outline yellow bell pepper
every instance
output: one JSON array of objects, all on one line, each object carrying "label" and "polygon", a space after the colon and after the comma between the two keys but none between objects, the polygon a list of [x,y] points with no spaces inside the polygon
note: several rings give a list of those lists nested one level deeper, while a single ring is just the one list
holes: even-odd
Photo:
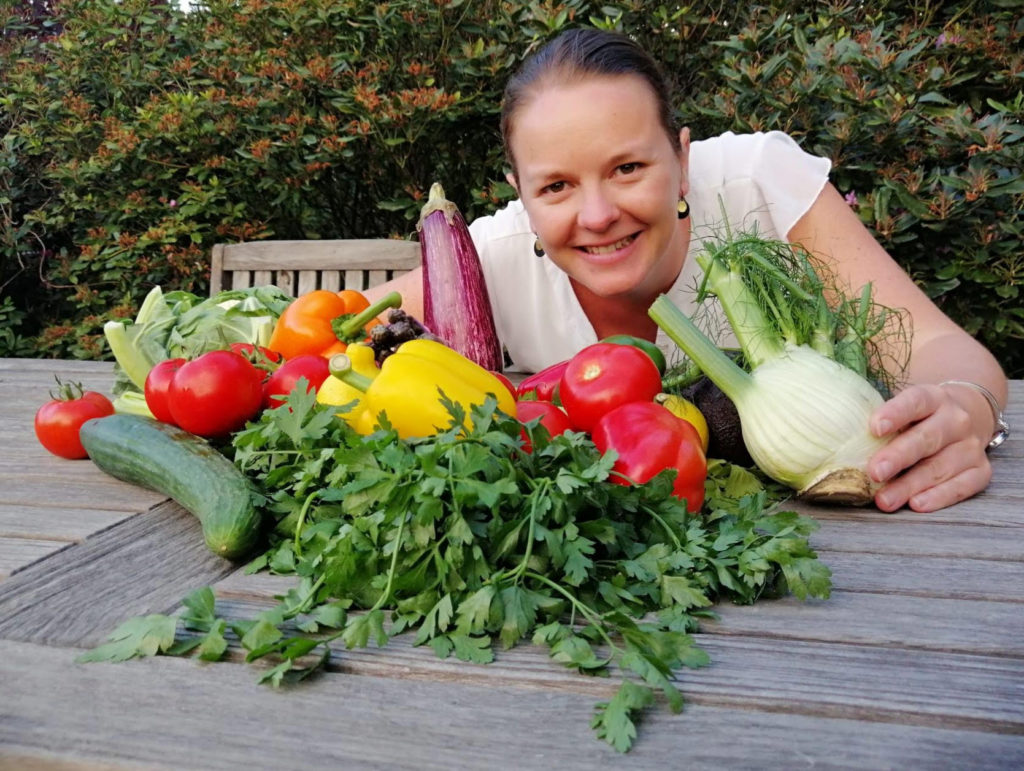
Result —
[{"label": "yellow bell pepper", "polygon": [[[322,404],[342,406],[349,405],[348,409],[337,412],[338,416],[350,421],[354,426],[362,409],[363,391],[334,376],[329,376],[322,384],[317,392],[317,401]],[[345,352],[349,358],[353,370],[371,379],[375,379],[380,371],[375,362],[374,350],[370,345],[362,343],[353,343],[348,346]]]},{"label": "yellow bell pepper", "polygon": [[689,422],[698,431],[704,452],[707,453],[709,442],[709,427],[703,414],[693,403],[680,396],[660,393],[654,397],[654,401],[666,407],[672,414]]},{"label": "yellow bell pepper", "polygon": [[377,376],[372,379],[353,371],[353,364],[345,354],[334,355],[329,361],[331,374],[363,392],[362,409],[359,414],[348,418],[358,433],[370,433],[375,427],[378,415],[383,411],[401,438],[433,435],[448,428],[452,419],[441,401],[439,390],[469,414],[473,406],[483,404],[488,394],[496,396],[498,409],[509,415],[515,416],[514,398],[505,386],[491,373],[447,346],[433,340],[415,339],[404,343],[384,361]]}]

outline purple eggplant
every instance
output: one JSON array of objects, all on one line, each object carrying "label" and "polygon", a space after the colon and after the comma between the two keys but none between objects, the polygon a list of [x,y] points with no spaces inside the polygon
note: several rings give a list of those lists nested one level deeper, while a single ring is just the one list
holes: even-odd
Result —
[{"label": "purple eggplant", "polygon": [[487,290],[478,254],[465,221],[456,205],[447,199],[441,184],[435,183],[431,186],[427,202],[422,208],[417,228],[421,245],[424,311],[423,322],[442,342],[486,369],[500,371],[503,366],[502,349],[497,335]]}]

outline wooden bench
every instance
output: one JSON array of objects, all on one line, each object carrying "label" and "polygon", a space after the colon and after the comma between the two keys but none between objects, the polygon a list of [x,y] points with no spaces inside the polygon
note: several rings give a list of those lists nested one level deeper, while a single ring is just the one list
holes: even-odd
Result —
[{"label": "wooden bench", "polygon": [[421,255],[419,242],[388,239],[351,239],[347,240],[328,240],[260,241],[214,245],[212,253],[210,289],[211,296],[221,290],[273,284],[293,296],[317,289],[355,289],[361,291],[385,282],[420,265]]}]

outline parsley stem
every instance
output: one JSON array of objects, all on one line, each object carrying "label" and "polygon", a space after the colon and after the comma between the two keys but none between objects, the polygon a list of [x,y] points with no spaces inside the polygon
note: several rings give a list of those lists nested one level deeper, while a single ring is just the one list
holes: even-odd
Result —
[{"label": "parsley stem", "polygon": [[527,538],[523,556],[516,568],[506,575],[510,578],[515,578],[516,583],[520,582],[528,567],[532,554],[535,535],[536,516],[539,499],[549,490],[551,484],[550,480],[545,479],[531,494],[531,504],[528,516],[529,522]]},{"label": "parsley stem", "polygon": [[383,592],[369,612],[372,612],[382,607],[388,600],[391,594],[394,577],[396,572],[398,555],[401,549],[401,545],[407,514],[403,511],[402,517],[399,523],[398,534],[394,542],[395,546],[392,557],[385,588]]},{"label": "parsley stem", "polygon": [[599,633],[614,654],[608,657],[609,662],[619,650],[605,630],[605,621],[596,611],[584,604],[572,594],[565,590],[562,586],[543,575],[529,570],[523,574],[544,584],[567,599],[574,609],[578,609],[580,613]]},{"label": "parsley stem", "polygon": [[677,550],[682,551],[683,547],[675,533],[670,527],[667,522],[652,509],[645,506],[644,511],[662,526],[674,544]]},{"label": "parsley stem", "polygon": [[302,554],[300,538],[307,512],[313,500],[320,493],[320,489],[316,489],[306,497],[300,510],[295,529],[294,538],[294,549],[296,556],[301,558]]}]

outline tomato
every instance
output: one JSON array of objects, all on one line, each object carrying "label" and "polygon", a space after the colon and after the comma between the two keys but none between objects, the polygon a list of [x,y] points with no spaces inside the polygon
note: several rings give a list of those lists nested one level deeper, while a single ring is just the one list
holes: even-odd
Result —
[{"label": "tomato", "polygon": [[640,337],[626,334],[617,334],[602,339],[601,342],[607,342],[634,346],[639,348],[650,356],[658,368],[660,374],[664,375],[667,365],[665,355],[655,343]]},{"label": "tomato", "polygon": [[243,356],[258,367],[266,368],[271,364],[279,363],[282,359],[281,354],[266,347],[261,346],[257,346],[251,343],[238,342],[229,344],[230,350]]},{"label": "tomato", "polygon": [[69,459],[81,459],[89,457],[79,438],[79,431],[83,423],[88,420],[113,414],[114,408],[110,400],[103,394],[93,391],[84,391],[81,385],[76,383],[66,384],[58,380],[59,392],[51,395],[52,399],[39,408],[34,419],[35,433],[41,444],[50,452],[57,456]]},{"label": "tomato", "polygon": [[[519,421],[524,424],[538,418],[540,419],[539,425],[544,427],[552,437],[574,428],[569,419],[563,411],[551,402],[530,399],[516,402],[516,416]],[[532,442],[524,426],[521,430],[524,452],[532,452]]]},{"label": "tomato", "polygon": [[296,386],[301,377],[307,381],[307,392],[318,390],[329,375],[328,359],[318,354],[299,354],[275,369],[263,386],[263,408],[276,407],[284,403],[284,399]]},{"label": "tomato", "polygon": [[599,342],[586,347],[570,359],[558,385],[558,393],[570,420],[575,427],[589,432],[604,414],[623,404],[639,401],[651,401],[661,390],[661,377],[656,365],[649,355],[639,348],[629,345]]},{"label": "tomato", "polygon": [[490,373],[502,383],[513,396],[515,396],[516,388],[510,379],[502,372],[495,370],[490,370]]},{"label": "tomato", "polygon": [[222,437],[243,427],[261,409],[263,373],[243,356],[229,350],[213,350],[183,364],[173,376],[168,392],[168,401],[172,418],[176,424],[187,431],[207,438]]},{"label": "tomato", "polygon": [[147,376],[144,386],[144,393],[147,406],[157,420],[167,423],[174,423],[169,404],[169,390],[174,374],[188,361],[183,358],[172,358],[160,362],[153,367]]}]

